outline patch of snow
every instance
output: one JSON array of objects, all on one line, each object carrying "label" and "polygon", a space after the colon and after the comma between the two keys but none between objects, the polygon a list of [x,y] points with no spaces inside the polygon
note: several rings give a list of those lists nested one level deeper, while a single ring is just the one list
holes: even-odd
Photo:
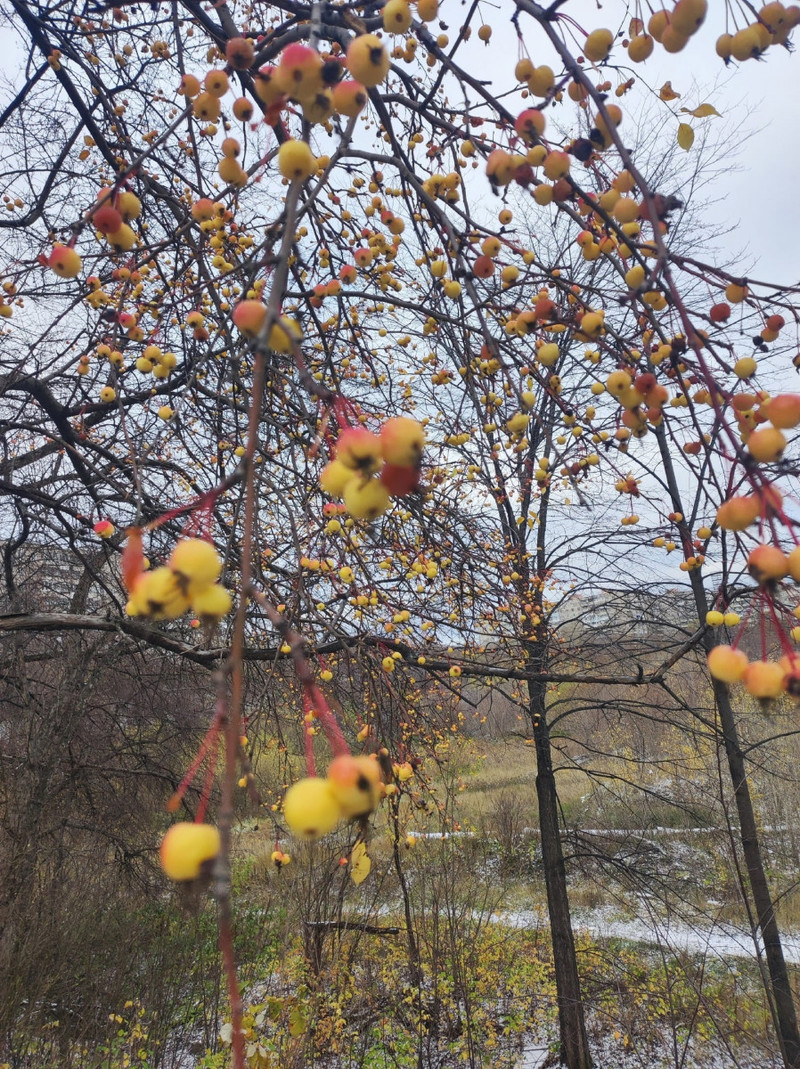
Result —
[{"label": "patch of snow", "polygon": [[[720,922],[712,926],[693,926],[679,921],[651,918],[620,919],[610,916],[606,909],[580,911],[572,918],[576,931],[584,931],[595,937],[618,938],[636,942],[669,947],[674,950],[703,955],[712,955],[722,958],[754,958],[756,952],[753,941],[749,933],[732,925]],[[538,926],[542,918],[533,911],[520,910],[499,912],[492,918],[512,927],[524,928]],[[800,964],[800,933],[785,933],[782,940],[784,955],[787,963]],[[759,945],[759,954],[763,953],[763,946]]]}]

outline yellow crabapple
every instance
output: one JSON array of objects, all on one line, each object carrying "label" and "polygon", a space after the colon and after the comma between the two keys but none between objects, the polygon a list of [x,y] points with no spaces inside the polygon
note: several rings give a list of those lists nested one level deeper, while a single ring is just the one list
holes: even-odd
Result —
[{"label": "yellow crabapple", "polygon": [[184,538],[177,543],[169,559],[169,567],[177,578],[183,591],[192,597],[200,590],[216,582],[222,572],[222,563],[212,543],[202,538]]},{"label": "yellow crabapple", "polygon": [[177,882],[191,881],[199,877],[204,869],[218,856],[220,849],[220,834],[215,826],[203,823],[181,822],[171,826],[163,837],[159,851],[159,858],[162,869],[169,878]]},{"label": "yellow crabapple", "polygon": [[130,611],[126,605],[127,615],[141,615],[150,616],[156,619],[176,619],[189,609],[189,601],[181,586],[178,576],[168,567],[164,566],[144,573],[139,580],[129,601]]},{"label": "yellow crabapple", "polygon": [[332,831],[344,815],[327,779],[316,777],[305,777],[292,785],[286,793],[283,803],[283,815],[291,831],[296,837],[310,841],[318,839]]},{"label": "yellow crabapple", "polygon": [[588,35],[584,45],[584,55],[590,60],[595,63],[603,62],[609,55],[614,39],[613,33],[607,29],[599,29],[593,31]]},{"label": "yellow crabapple", "polygon": [[231,610],[233,602],[231,593],[222,585],[216,583],[204,587],[194,592],[191,597],[191,609],[199,616],[210,620],[219,619],[228,614]]},{"label": "yellow crabapple", "polygon": [[351,480],[346,484],[343,495],[346,509],[353,518],[372,520],[383,514],[389,506],[390,502],[389,492],[380,479],[359,477]]},{"label": "yellow crabapple", "polygon": [[763,427],[752,432],[747,442],[747,449],[754,459],[763,463],[771,463],[777,461],[783,453],[787,443],[785,436],[779,429],[772,427]]},{"label": "yellow crabapple", "polygon": [[388,0],[382,11],[383,27],[386,32],[398,34],[407,32],[412,23],[412,12],[408,0]]},{"label": "yellow crabapple", "polygon": [[136,243],[136,234],[134,230],[124,222],[118,230],[106,235],[108,242],[115,250],[122,251],[130,251]]},{"label": "yellow crabapple", "polygon": [[324,492],[335,498],[342,498],[346,484],[352,479],[357,477],[355,470],[335,458],[324,467],[320,475],[320,485]]},{"label": "yellow crabapple", "polygon": [[380,38],[373,34],[364,34],[354,38],[347,49],[346,58],[346,64],[354,78],[368,88],[374,88],[382,82],[388,73],[390,66],[390,59]]},{"label": "yellow crabapple", "polygon": [[800,582],[800,546],[795,546],[789,553],[787,557],[788,569],[788,573],[796,582]]},{"label": "yellow crabapple", "polygon": [[317,172],[317,161],[306,141],[291,139],[284,142],[280,147],[278,154],[278,167],[282,176],[292,181],[303,181]]}]

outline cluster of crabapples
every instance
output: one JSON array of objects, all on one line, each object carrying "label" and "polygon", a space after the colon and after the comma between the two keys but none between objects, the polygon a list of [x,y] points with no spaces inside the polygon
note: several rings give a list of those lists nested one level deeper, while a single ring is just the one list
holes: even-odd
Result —
[{"label": "cluster of crabapples", "polygon": [[342,754],[332,760],[326,777],[308,776],[294,783],[286,793],[283,804],[283,814],[290,831],[300,839],[312,841],[327,835],[342,821],[366,816],[373,812],[386,791],[382,782],[380,765],[376,756]]},{"label": "cluster of crabapples", "polygon": [[[264,106],[267,122],[277,123],[284,108],[291,102],[300,106],[303,119],[310,124],[328,124],[332,117],[355,118],[367,104],[369,89],[379,85],[388,73],[390,61],[381,39],[372,34],[362,34],[351,42],[343,62],[340,53],[323,54],[305,44],[293,42],[283,50],[276,65],[266,66],[252,72],[254,92]],[[192,74],[183,75],[178,92],[190,101],[193,115],[200,121],[214,124],[221,116],[222,100],[230,90],[229,71],[249,71],[256,63],[256,48],[251,38],[235,37],[228,40],[225,52],[227,68],[210,70],[202,81]],[[306,141],[290,138],[281,144],[277,155],[278,171],[287,181],[303,182],[317,172],[320,164]],[[242,146],[236,138],[228,137],[223,141],[218,173],[222,181],[231,186],[240,188],[247,184],[249,176],[238,161]],[[253,104],[245,95],[233,100],[233,115],[242,122],[249,122],[255,113]],[[351,78],[344,78],[345,70],[349,71]]]},{"label": "cluster of crabapples", "polygon": [[159,620],[176,619],[191,609],[201,619],[212,621],[219,619],[230,611],[232,604],[231,593],[218,582],[222,569],[222,562],[210,542],[200,538],[184,538],[177,543],[166,566],[141,572],[133,587],[125,611],[130,616],[143,616]]},{"label": "cluster of crabapples", "polygon": [[[105,187],[98,195],[99,205],[90,212],[90,220],[99,239],[105,238],[112,252],[121,252],[130,251],[136,243],[137,239],[136,233],[128,224],[140,215],[142,206],[139,198],[131,191],[112,191]],[[43,262],[60,277],[71,279],[77,277],[82,268],[82,259],[73,246],[55,243],[49,256]]]},{"label": "cluster of crabapples", "polygon": [[320,474],[320,485],[327,494],[344,501],[345,508],[353,518],[373,520],[384,513],[389,506],[391,497],[403,497],[418,489],[421,459],[425,441],[425,431],[420,423],[408,417],[399,416],[388,419],[377,435],[363,427],[349,427],[342,431],[337,441],[335,455]]},{"label": "cluster of crabapples", "polygon": [[[310,123],[327,123],[334,114],[353,119],[367,106],[368,90],[380,84],[389,72],[390,60],[381,38],[367,32],[354,38],[345,54],[323,54],[304,44],[293,43],[283,51],[276,66],[263,67],[253,73],[254,88],[271,123],[278,123],[282,109],[292,101],[301,105],[304,120]],[[213,124],[221,117],[222,100],[230,90],[229,72],[248,72],[256,60],[255,42],[242,36],[229,39],[225,52],[226,68],[209,70],[202,82],[192,74],[183,75],[178,92],[191,102],[191,112],[198,121]],[[141,201],[132,191],[103,188],[98,195],[98,204],[87,215],[98,237],[107,241],[111,252],[128,252],[137,244],[137,234],[129,224],[141,214]],[[282,143],[278,152],[278,170],[287,181],[303,181],[318,171],[320,164],[306,141],[289,139]],[[224,139],[217,173],[226,184],[241,188],[250,178],[238,160],[242,146],[234,137]],[[42,262],[62,278],[75,279],[82,269],[82,260],[72,240],[69,244],[55,243]],[[244,95],[234,100],[232,110],[235,118],[247,123],[254,115],[253,103]],[[353,76],[349,79],[343,78],[346,71]]]},{"label": "cluster of crabapples", "polygon": [[[705,20],[708,7],[707,0],[680,0],[671,10],[664,8],[653,12],[646,26],[640,19],[632,18],[630,26],[631,39],[627,44],[630,60],[640,63],[651,55],[656,40],[668,53],[680,53]],[[740,28],[733,27],[734,33],[724,32],[716,41],[716,54],[727,63],[731,58],[740,62],[759,57],[772,45],[785,45],[793,28],[800,23],[800,7],[796,5],[786,6],[779,2],[769,2],[761,7],[756,20]],[[591,55],[587,38],[586,58],[596,61],[605,46],[606,36],[592,43]],[[596,34],[610,35],[610,31],[595,31]]]}]

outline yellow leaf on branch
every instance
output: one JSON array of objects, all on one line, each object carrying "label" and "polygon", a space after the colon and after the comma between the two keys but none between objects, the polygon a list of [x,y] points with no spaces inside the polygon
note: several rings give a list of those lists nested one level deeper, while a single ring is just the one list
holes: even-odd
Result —
[{"label": "yellow leaf on branch", "polygon": [[677,140],[680,147],[687,151],[691,148],[695,136],[693,128],[689,125],[685,123],[681,123],[678,129]]},{"label": "yellow leaf on branch", "polygon": [[712,104],[704,103],[693,109],[683,107],[679,110],[683,113],[689,114],[697,118],[702,118],[712,116],[716,116],[720,117],[720,114]]},{"label": "yellow leaf on branch", "polygon": [[363,841],[359,841],[353,848],[350,859],[351,877],[354,883],[358,886],[366,879],[371,870],[371,860],[367,853],[366,846]]}]

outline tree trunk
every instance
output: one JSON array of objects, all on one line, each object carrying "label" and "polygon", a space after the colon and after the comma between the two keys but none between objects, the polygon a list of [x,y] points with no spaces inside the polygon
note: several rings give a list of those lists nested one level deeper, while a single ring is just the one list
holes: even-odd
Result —
[{"label": "tree trunk", "polygon": [[[710,677],[720,718],[722,734],[739,819],[740,833],[757,925],[763,939],[769,979],[767,991],[785,1069],[800,1069],[800,1033],[783,951],[780,933],[764,868],[744,757],[739,742],[735,718],[727,685]],[[670,453],[670,446],[662,428],[658,427],[656,433],[673,509],[685,515]],[[705,621],[708,605],[704,584],[700,572],[692,570],[688,574],[700,624]],[[678,525],[684,544],[690,544],[691,533],[683,519]],[[707,653],[716,645],[711,632],[706,631],[703,644]]]},{"label": "tree trunk", "polygon": [[590,1069],[593,1064],[589,1049],[570,913],[565,869],[559,825],[559,809],[546,714],[546,690],[544,684],[531,682],[529,686],[529,710],[533,727],[537,764],[536,782],[543,861],[556,980],[561,1046],[561,1062],[571,1069]]},{"label": "tree trunk", "polygon": [[723,738],[740,826],[740,835],[756,916],[756,923],[762,935],[774,1009],[774,1016],[785,1069],[800,1069],[800,1033],[778,925],[764,868],[744,758],[739,742],[728,686],[712,678],[723,734]]}]

